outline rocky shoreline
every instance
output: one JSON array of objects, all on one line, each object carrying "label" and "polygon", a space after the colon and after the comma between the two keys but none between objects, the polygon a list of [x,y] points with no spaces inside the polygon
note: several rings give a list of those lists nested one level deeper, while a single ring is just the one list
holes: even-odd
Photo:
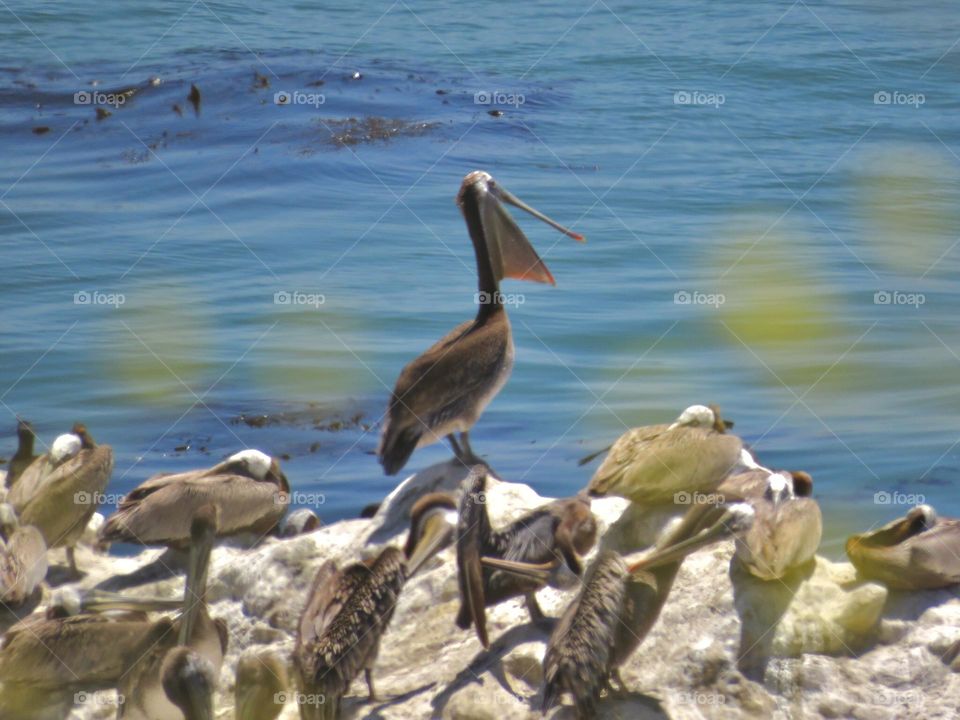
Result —
[{"label": "rocky shoreline", "polygon": [[[602,718],[854,718],[861,720],[954,718],[960,705],[960,674],[951,671],[953,644],[960,639],[960,593],[956,589],[907,593],[890,591],[878,584],[857,582],[853,566],[817,557],[815,565],[782,582],[764,583],[744,575],[731,565],[732,540],[687,558],[658,622],[622,672],[629,692],[605,698],[601,705]],[[371,704],[359,679],[343,702],[344,718],[431,718],[508,720],[540,717],[541,662],[550,627],[531,624],[520,599],[507,602],[487,611],[492,647],[484,652],[473,633],[456,629],[457,589],[454,550],[448,547],[404,588],[374,670],[380,701]],[[239,539],[215,548],[209,580],[210,613],[228,621],[230,638],[215,701],[217,718],[233,718],[236,661],[244,654],[270,649],[287,663],[293,644],[296,624],[314,573],[329,558],[343,564],[371,554],[385,542],[401,544],[412,499],[429,489],[454,490],[464,475],[451,463],[434,466],[407,480],[387,498],[373,519],[341,521],[290,539],[269,538],[252,548]],[[177,559],[152,548],[132,557],[106,556],[85,541],[78,550],[78,563],[87,573],[80,586],[116,586],[124,574],[169,566]],[[593,510],[599,520],[605,543],[629,552],[641,539],[624,537],[623,526],[645,527],[651,535],[669,519],[666,514],[617,522],[629,505],[624,499],[594,500]],[[538,496],[529,486],[492,480],[486,501],[495,524],[501,524],[550,499]],[[114,718],[117,698],[111,691],[86,695],[69,718]],[[175,598],[182,593],[183,575],[167,576],[125,591]],[[575,592],[546,588],[537,595],[546,614],[557,617]],[[276,698],[285,703],[280,718],[297,719],[297,694],[292,686]],[[549,718],[572,718],[571,707],[553,709]],[[59,565],[61,551],[52,551],[52,562]]]}]

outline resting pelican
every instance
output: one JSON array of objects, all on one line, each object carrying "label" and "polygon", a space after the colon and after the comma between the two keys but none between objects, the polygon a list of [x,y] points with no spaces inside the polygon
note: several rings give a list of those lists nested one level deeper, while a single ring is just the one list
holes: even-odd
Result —
[{"label": "resting pelican", "polygon": [[99,531],[99,539],[104,542],[123,542],[148,545],[163,545],[182,549],[190,543],[192,518],[199,508],[208,504],[214,505],[218,512],[218,536],[226,536],[247,532],[263,535],[274,528],[283,516],[289,502],[289,484],[277,460],[256,449],[248,449],[236,453],[210,468],[179,473],[155,475],[123,497],[116,513],[109,517]]},{"label": "resting pelican", "polygon": [[283,710],[284,703],[277,701],[285,697],[289,684],[286,664],[273,650],[261,650],[244,653],[237,662],[235,687],[235,720],[275,720]]},{"label": "resting pelican", "polygon": [[912,508],[905,516],[890,523],[875,531],[851,536],[846,543],[847,555],[862,577],[882,582],[891,588],[912,590],[943,588],[960,583],[960,519],[940,518],[932,506],[924,504]]},{"label": "resting pelican", "polygon": [[554,278],[506,209],[504,203],[520,208],[559,231],[581,242],[583,238],[525,204],[502,187],[485,171],[474,171],[465,176],[457,196],[475,251],[478,279],[478,311],[475,319],[459,325],[402,370],[391,397],[377,455],[387,475],[393,475],[402,469],[415,449],[448,438],[456,456],[469,465],[477,461],[469,443],[468,433],[486,407],[508,380],[514,361],[514,348],[510,326],[499,289],[501,279],[513,278],[555,285]]},{"label": "resting pelican", "polygon": [[404,584],[452,535],[455,524],[455,502],[443,493],[431,493],[418,500],[411,511],[411,527],[404,550],[388,546],[375,558],[338,570],[334,561],[325,561],[316,575],[300,620],[294,653],[299,687],[303,696],[298,703],[302,720],[333,720],[339,717],[341,699],[357,675],[363,670],[372,701],[376,697],[372,674],[382,636],[390,622],[398,598]]},{"label": "resting pelican", "polygon": [[0,505],[0,533],[3,541],[0,545],[0,604],[9,607],[17,607],[21,605],[33,595],[37,587],[45,578],[48,567],[46,552],[46,545],[40,532],[32,526],[21,526],[12,506],[5,503]]},{"label": "resting pelican", "polygon": [[117,690],[125,699],[122,710],[124,720],[192,720],[209,717],[205,712],[213,712],[206,704],[215,682],[227,648],[228,636],[226,623],[219,619],[211,619],[206,608],[206,586],[211,552],[217,532],[218,514],[215,505],[208,504],[199,508],[194,514],[191,524],[190,564],[184,591],[182,615],[124,676]]},{"label": "resting pelican", "polygon": [[[498,531],[493,530],[486,506],[487,467],[478,464],[464,482],[465,491],[461,496],[457,534],[457,557],[460,606],[456,621],[457,626],[464,630],[474,625],[479,640],[484,647],[489,647],[485,609],[517,596],[523,596],[532,620],[536,622],[545,617],[536,599],[536,592],[548,584],[558,587],[570,586],[582,572],[581,556],[587,554],[596,542],[597,524],[590,508],[590,500],[585,496],[557,500],[535,509]],[[485,564],[490,559],[522,564],[550,564],[553,571],[542,581],[502,571]]]},{"label": "resting pelican", "polygon": [[[170,620],[150,621],[146,612],[172,609],[178,603],[162,599],[128,597],[96,590],[79,591],[69,587],[59,591],[48,609],[25,618],[7,631],[0,644],[0,718],[64,717],[73,703],[74,693],[113,688],[136,661],[173,630]],[[48,706],[49,714],[39,710]]]},{"label": "resting pelican", "polygon": [[23,473],[11,490],[8,499],[19,516],[21,524],[34,526],[41,532],[48,548],[65,547],[71,574],[79,577],[73,548],[82,535],[95,511],[106,488],[113,469],[113,451],[109,446],[96,444],[83,424],[78,423],[73,426],[72,432],[58,437],[48,453],[36,459]]},{"label": "resting pelican", "polygon": [[24,420],[20,419],[17,426],[18,446],[17,450],[9,462],[6,482],[8,489],[13,486],[27,467],[38,457],[34,452],[35,433],[30,423]]},{"label": "resting pelican", "polygon": [[645,506],[680,502],[676,496],[712,492],[730,472],[742,466],[759,467],[743,448],[741,439],[725,432],[731,424],[722,419],[717,406],[694,405],[687,408],[673,423],[634,428],[623,434],[609,449],[609,453],[590,481],[588,491],[591,496],[617,495]]},{"label": "resting pelican", "polygon": [[812,479],[806,472],[792,473],[771,473],[767,475],[765,489],[762,495],[748,500],[754,509],[756,516],[751,528],[737,542],[736,557],[752,575],[764,580],[780,579],[794,568],[802,566],[814,558],[822,536],[822,517],[818,502],[809,496],[812,491]]},{"label": "resting pelican", "polygon": [[603,550],[586,573],[581,591],[568,607],[550,637],[543,662],[545,683],[542,708],[546,711],[558,702],[564,691],[573,695],[578,718],[595,718],[601,691],[609,687],[611,677],[623,686],[618,670],[639,646],[655,623],[666,600],[683,559],[696,550],[724,538],[744,532],[753,520],[753,509],[745,503],[725,507],[693,506],[677,527],[639,561],[628,566],[616,552]]}]

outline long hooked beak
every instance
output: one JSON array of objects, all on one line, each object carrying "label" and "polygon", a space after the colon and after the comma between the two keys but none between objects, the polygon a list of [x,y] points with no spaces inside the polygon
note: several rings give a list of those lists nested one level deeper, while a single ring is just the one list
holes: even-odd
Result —
[{"label": "long hooked beak", "polygon": [[202,527],[196,528],[200,523],[195,518],[194,525],[198,532],[192,532],[192,542],[190,550],[190,565],[185,585],[182,605],[183,609],[178,639],[179,645],[187,645],[191,639],[197,616],[203,610],[205,603],[207,579],[211,553],[215,538],[216,528],[204,521]]},{"label": "long hooked beak", "polygon": [[522,578],[534,580],[542,584],[547,584],[552,573],[559,568],[561,564],[559,560],[538,564],[520,562],[488,557],[482,557],[481,562],[484,566],[516,575]]},{"label": "long hooked beak", "polygon": [[681,561],[688,555],[704,547],[746,530],[753,521],[753,510],[747,504],[738,504],[726,510],[716,522],[691,537],[652,551],[643,558],[628,567],[628,571],[632,574],[640,571],[652,569],[663,565]]},{"label": "long hooked beak", "polygon": [[108,591],[92,589],[81,592],[81,611],[95,613],[113,611],[146,612],[155,612],[170,611],[179,609],[184,605],[180,599],[167,599],[156,597],[134,597]]},{"label": "long hooked beak", "polygon": [[567,236],[579,242],[585,242],[584,236],[571,230],[560,224],[550,218],[522,201],[500,185],[497,184],[490,189],[498,199],[522,210],[552,227]]},{"label": "long hooked beak", "polygon": [[451,511],[447,513],[434,512],[425,518],[423,531],[407,561],[408,577],[412,576],[420,569],[422,565],[441,549],[452,541],[456,525],[456,511]]}]

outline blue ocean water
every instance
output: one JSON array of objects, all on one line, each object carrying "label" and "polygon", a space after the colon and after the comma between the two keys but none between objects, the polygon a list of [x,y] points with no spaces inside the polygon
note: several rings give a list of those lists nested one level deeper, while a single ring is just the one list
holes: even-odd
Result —
[{"label": "blue ocean water", "polygon": [[[8,2],[0,12],[0,244],[4,258],[0,424],[9,427],[0,452],[13,452],[15,416],[29,417],[47,442],[79,418],[118,455],[110,493],[121,494],[153,473],[203,466],[247,444],[280,456],[296,490],[325,495],[319,514],[328,521],[351,516],[393,488],[372,455],[390,388],[403,365],[476,309],[473,252],[453,197],[465,172],[483,167],[521,198],[588,237],[581,246],[526,217],[517,217],[557,278],[557,287],[506,282],[518,356],[513,377],[473,432],[473,445],[504,476],[556,496],[584,486],[594,468],[575,462],[636,424],[666,421],[694,402],[718,402],[766,465],[811,471],[826,517],[825,550],[836,556],[846,533],[903,513],[904,505],[923,498],[946,514],[957,513],[960,334],[957,326],[958,214],[960,14],[953,3],[840,2],[504,3],[449,5],[443,3],[187,2],[156,3]],[[442,459],[449,450],[438,446],[415,453],[409,471]]]}]

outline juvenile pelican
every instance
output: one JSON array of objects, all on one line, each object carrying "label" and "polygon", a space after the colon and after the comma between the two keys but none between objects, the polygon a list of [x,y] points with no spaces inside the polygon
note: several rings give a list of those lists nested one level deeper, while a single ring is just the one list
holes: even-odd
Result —
[{"label": "juvenile pelican", "polygon": [[578,719],[595,718],[601,692],[610,686],[610,679],[614,678],[623,686],[618,670],[639,646],[655,623],[666,600],[683,559],[696,550],[721,539],[745,531],[752,522],[753,510],[745,503],[725,507],[694,506],[675,530],[668,531],[667,538],[639,561],[629,566],[613,551],[603,550],[588,570],[581,591],[564,613],[549,640],[543,662],[545,683],[542,707],[545,711],[557,703],[565,691],[573,695]]},{"label": "juvenile pelican", "polygon": [[83,424],[75,423],[71,433],[59,436],[54,442],[49,453],[37,458],[23,473],[12,489],[8,498],[20,518],[21,524],[34,526],[41,532],[48,548],[65,547],[71,572],[74,576],[78,576],[73,547],[82,535],[95,511],[106,488],[113,469],[113,451],[109,446],[96,444]]},{"label": "juvenile pelican", "polygon": [[206,586],[212,548],[217,534],[218,514],[215,506],[208,504],[195,511],[191,524],[190,564],[184,591],[182,614],[172,626],[164,620],[169,629],[124,675],[117,691],[125,698],[121,716],[126,720],[192,720],[213,717],[204,713],[213,711],[207,705],[227,647],[228,637],[226,623],[219,619],[211,619],[206,606]]},{"label": "juvenile pelican", "polygon": [[32,526],[21,526],[11,505],[5,503],[0,505],[0,534],[2,538],[0,545],[0,604],[9,607],[18,607],[31,597],[39,584],[45,578],[48,567],[46,552],[46,545],[40,532]]},{"label": "juvenile pelican", "polygon": [[[590,508],[590,500],[585,496],[557,500],[535,509],[498,531],[493,530],[486,505],[487,467],[479,465],[474,467],[465,482],[465,489],[460,502],[457,535],[457,557],[460,606],[456,621],[457,626],[464,630],[474,625],[479,640],[484,647],[489,647],[485,609],[517,596],[523,596],[532,621],[540,621],[544,616],[536,598],[536,592],[548,584],[559,587],[569,586],[582,572],[581,556],[587,554],[597,540],[597,524]],[[490,559],[525,565],[550,564],[551,572],[541,580],[496,569],[485,563]]]},{"label": "juvenile pelican", "polygon": [[243,654],[237,662],[235,688],[235,720],[275,720],[283,710],[284,704],[278,701],[278,696],[284,696],[289,686],[286,664],[276,653],[270,650],[260,650]]},{"label": "juvenile pelican", "polygon": [[875,531],[851,536],[846,543],[847,555],[862,577],[879,581],[892,588],[909,590],[943,588],[960,583],[960,519],[939,518],[932,506],[923,504],[912,508],[905,516],[890,523]]},{"label": "juvenile pelican", "polygon": [[[512,278],[555,284],[554,278],[506,209],[504,203],[521,209],[572,238],[582,242],[582,236],[569,230],[517,199],[484,171],[474,171],[465,176],[457,197],[474,247],[478,278],[478,311],[475,319],[459,325],[402,370],[391,397],[377,455],[387,475],[393,475],[402,469],[415,449],[448,438],[456,456],[470,465],[476,460],[469,443],[468,433],[488,404],[506,383],[513,367],[514,349],[510,326],[499,289],[501,279]],[[459,431],[459,442],[453,435]]]},{"label": "juvenile pelican", "polygon": [[382,636],[390,622],[399,594],[404,584],[452,535],[455,524],[455,502],[443,493],[432,493],[421,498],[413,507],[410,532],[404,550],[388,546],[375,558],[338,570],[334,561],[325,561],[316,575],[300,620],[294,653],[294,661],[303,698],[298,703],[302,720],[333,720],[339,717],[341,700],[360,671],[364,672],[371,700],[376,698],[372,674]]},{"label": "juvenile pelican", "polygon": [[736,557],[751,574],[763,580],[772,580],[781,578],[794,568],[802,566],[814,558],[822,536],[822,517],[818,502],[808,495],[812,492],[812,480],[807,473],[772,473],[767,476],[766,485],[763,495],[749,500],[756,514],[752,527],[737,542]]},{"label": "juvenile pelican", "polygon": [[8,489],[13,486],[27,467],[38,457],[34,452],[35,433],[30,423],[24,420],[20,419],[17,426],[18,446],[17,450],[9,462],[6,482]]},{"label": "juvenile pelican", "polygon": [[179,473],[155,475],[124,496],[115,513],[101,527],[99,537],[102,542],[123,542],[148,545],[163,545],[183,549],[191,540],[191,522],[195,512],[204,505],[211,504],[217,508],[219,518],[217,532],[220,537],[246,532],[265,534],[275,527],[282,517],[289,503],[289,484],[277,460],[258,450],[248,449],[236,453],[210,468]]},{"label": "juvenile pelican", "polygon": [[677,495],[712,492],[731,471],[745,464],[758,467],[743,447],[740,438],[725,432],[731,424],[721,419],[718,406],[693,405],[687,408],[673,423],[634,428],[626,432],[609,448],[609,452],[589,483],[588,491],[591,496],[615,495],[629,499],[642,505],[653,505],[677,502]]}]

